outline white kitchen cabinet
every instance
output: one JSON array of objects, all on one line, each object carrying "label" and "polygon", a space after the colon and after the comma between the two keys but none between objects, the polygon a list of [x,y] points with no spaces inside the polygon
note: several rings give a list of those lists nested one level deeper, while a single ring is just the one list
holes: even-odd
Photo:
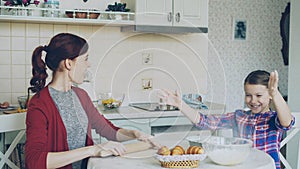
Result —
[{"label": "white kitchen cabinet", "polygon": [[192,124],[190,120],[183,116],[180,116],[176,117],[167,117],[157,118],[153,118],[150,120],[151,132],[152,135],[155,135],[159,133],[163,133],[168,132],[166,133],[175,132],[189,132],[196,129],[195,128],[193,124]]},{"label": "white kitchen cabinet", "polygon": [[[180,116],[182,117],[165,117],[155,118],[135,119],[129,119],[115,120],[111,120],[112,123],[117,126],[122,128],[138,130],[148,134],[155,134],[164,132],[185,131],[189,131],[193,128],[193,124],[186,117]],[[96,133],[93,133],[93,138],[95,142],[99,142]],[[100,136],[100,143],[106,142],[108,140]]]},{"label": "white kitchen cabinet", "polygon": [[150,122],[151,130],[151,134],[155,135],[161,133],[168,132],[166,133],[175,132],[184,132],[192,134],[199,133],[209,133],[213,135],[222,136],[233,136],[232,129],[221,129],[213,131],[207,130],[203,130],[196,128],[192,122],[186,117],[180,116],[182,117],[170,117],[151,119]]},{"label": "white kitchen cabinet", "polygon": [[191,121],[185,117],[181,116],[179,117],[168,117],[156,118],[152,118],[150,121],[150,125],[151,127],[162,126],[166,126],[183,125],[192,125]]},{"label": "white kitchen cabinet", "polygon": [[135,20],[137,25],[145,25],[166,26],[170,26],[193,27],[208,27],[208,0],[138,0],[134,3],[136,3],[136,16]]},{"label": "white kitchen cabinet", "polygon": [[149,119],[127,119],[125,120],[112,120],[112,123],[119,127],[129,129],[139,130],[144,132],[145,133],[149,134],[151,133],[151,129],[149,123]]},{"label": "white kitchen cabinet", "polygon": [[[76,10],[66,5],[59,9],[54,9],[34,7],[9,7],[0,5],[0,22],[15,22],[38,23],[72,24],[91,25],[99,25],[120,26],[122,31],[141,31],[148,32],[173,33],[207,33],[208,27],[208,0],[122,0],[119,2],[126,3],[131,12],[108,12],[103,10],[95,11],[91,11],[83,9],[78,9]],[[60,13],[59,17],[53,17],[43,16],[43,12],[51,10]],[[18,10],[27,11],[24,15],[16,15],[12,13],[9,13],[7,8],[14,8],[10,11]],[[86,14],[87,18],[75,18],[77,12]],[[97,19],[88,18],[94,14],[100,14]],[[66,11],[74,13],[70,19],[66,14]],[[149,27],[137,27],[145,25]]]}]

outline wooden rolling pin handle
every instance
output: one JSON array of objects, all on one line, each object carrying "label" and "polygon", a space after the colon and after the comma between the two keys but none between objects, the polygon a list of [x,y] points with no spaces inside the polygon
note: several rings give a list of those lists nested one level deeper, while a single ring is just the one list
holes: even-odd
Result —
[{"label": "wooden rolling pin handle", "polygon": [[[149,149],[153,147],[152,144],[144,142],[135,142],[137,143],[132,143],[126,144],[124,145],[126,150],[125,154],[126,154],[142,151]],[[112,152],[104,150],[103,149],[100,153],[100,157],[107,157],[113,155]]]},{"label": "wooden rolling pin handle", "polygon": [[5,114],[11,114],[18,113],[18,110],[8,110],[3,112]]}]

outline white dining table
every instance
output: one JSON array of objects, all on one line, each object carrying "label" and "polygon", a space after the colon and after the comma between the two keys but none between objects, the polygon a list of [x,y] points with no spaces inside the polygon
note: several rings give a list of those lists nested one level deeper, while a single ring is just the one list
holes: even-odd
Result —
[{"label": "white dining table", "polygon": [[[155,158],[155,154],[158,150],[151,149],[143,151],[127,154],[122,156],[98,157],[94,157],[89,159],[87,169],[122,169],[126,168],[139,169],[157,169],[162,168],[159,161]],[[201,169],[276,169],[275,164],[273,159],[266,153],[262,151],[252,148],[250,152],[249,157],[243,163],[231,166],[224,166],[213,163],[209,158],[204,159],[206,160],[201,161],[198,168]],[[168,133],[162,133],[164,134],[154,137],[158,142],[169,147],[172,147],[176,145],[180,145],[184,147],[188,147],[189,143],[184,139],[188,134]]]}]

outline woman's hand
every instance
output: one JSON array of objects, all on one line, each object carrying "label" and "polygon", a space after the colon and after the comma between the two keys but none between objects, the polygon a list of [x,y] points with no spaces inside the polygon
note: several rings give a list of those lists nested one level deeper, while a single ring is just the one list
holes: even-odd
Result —
[{"label": "woman's hand", "polygon": [[121,143],[112,141],[108,141],[108,142],[102,144],[94,145],[94,156],[99,156],[101,151],[103,150],[111,152],[112,154],[116,156],[119,155],[123,155],[125,152],[126,151],[124,145]]},{"label": "woman's hand", "polygon": [[268,84],[269,93],[272,98],[277,95],[279,91],[278,90],[278,83],[279,79],[278,77],[278,73],[275,69],[275,71],[270,73],[270,76]]},{"label": "woman's hand", "polygon": [[138,140],[149,143],[154,147],[156,148],[160,148],[161,146],[162,145],[158,143],[153,140],[153,136],[152,136],[148,134],[146,134],[142,132],[136,130],[132,130],[133,132],[133,134],[137,140]]},{"label": "woman's hand", "polygon": [[176,89],[176,92],[174,93],[169,90],[163,89],[158,92],[158,96],[162,101],[164,103],[168,105],[170,105],[180,108],[181,106],[182,101],[179,93]]},{"label": "woman's hand", "polygon": [[131,130],[122,128],[120,129],[119,129],[116,136],[118,141],[123,142],[121,141],[135,140],[135,139],[149,143],[153,146],[156,147],[160,147],[160,144],[159,144],[152,140],[153,136],[149,135],[137,130]]}]

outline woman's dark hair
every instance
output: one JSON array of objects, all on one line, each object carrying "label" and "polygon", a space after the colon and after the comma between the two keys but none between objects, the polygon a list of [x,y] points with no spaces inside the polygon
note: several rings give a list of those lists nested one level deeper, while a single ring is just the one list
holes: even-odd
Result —
[{"label": "woman's dark hair", "polygon": [[249,84],[259,85],[263,85],[267,87],[268,89],[268,85],[270,74],[269,72],[262,70],[257,70],[252,72],[245,78],[244,83],[244,85]]},{"label": "woman's dark hair", "polygon": [[[48,46],[40,46],[35,49],[32,56],[32,74],[33,76],[30,81],[31,88],[32,92],[39,92],[45,85],[46,79],[48,75],[46,71],[46,66],[54,72],[58,69],[60,62],[66,59],[70,59],[72,60],[81,55],[86,53],[88,50],[88,44],[86,40],[76,35],[68,33],[61,33],[54,36],[51,40]],[[42,51],[46,51],[45,62],[42,59]]]}]

